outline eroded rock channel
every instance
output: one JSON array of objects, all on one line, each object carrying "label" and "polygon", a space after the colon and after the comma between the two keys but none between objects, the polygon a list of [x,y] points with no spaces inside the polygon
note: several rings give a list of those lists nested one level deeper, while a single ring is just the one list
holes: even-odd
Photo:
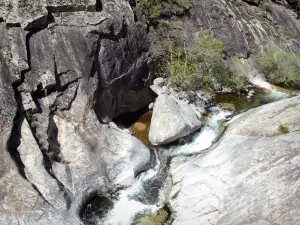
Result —
[{"label": "eroded rock channel", "polygon": [[[156,64],[150,56],[151,32],[150,21],[155,27],[157,18],[146,19],[138,6],[150,7],[138,1],[114,0],[20,0],[16,1],[2,0],[0,6],[0,129],[2,137],[0,143],[0,224],[7,225],[93,224],[118,225],[171,224],[175,225],[212,224],[279,224],[292,225],[300,223],[297,198],[299,170],[299,99],[277,91],[252,94],[248,103],[247,96],[222,94],[212,102],[204,98],[201,91],[187,94],[202,100],[193,105],[172,98],[179,93],[169,93],[165,86],[150,89]],[[291,53],[298,54],[300,26],[296,14],[300,11],[294,1],[270,1],[267,10],[262,10],[260,1],[183,1],[184,7],[175,1],[161,1],[164,7],[160,15],[166,24],[172,24],[174,30],[181,30],[184,26],[191,36],[199,30],[207,29],[225,44],[224,55],[242,57],[250,68],[253,63],[251,55],[260,51],[260,46],[272,44]],[[151,130],[151,117],[165,116],[155,127],[169,118],[165,113],[173,113],[172,122],[166,124],[165,135]],[[249,69],[243,72],[251,84],[257,85],[257,80],[264,80],[257,71]],[[126,116],[147,107],[156,100],[153,110],[162,109],[159,113],[146,110],[131,121]],[[163,105],[171,103],[171,107],[157,107],[158,102]],[[181,128],[167,133],[174,125]],[[155,17],[158,13],[154,10],[150,16]]]},{"label": "eroded rock channel", "polygon": [[[98,219],[99,224],[172,224],[177,222],[177,213],[182,212],[181,208],[178,212],[176,208],[182,204],[178,198],[179,193],[185,193],[181,188],[182,182],[180,179],[174,180],[177,175],[177,168],[185,167],[197,157],[201,158],[203,152],[206,154],[211,151],[210,147],[217,142],[225,129],[226,124],[230,123],[230,119],[235,113],[234,111],[221,108],[228,102],[221,102],[207,109],[208,114],[203,120],[203,127],[198,131],[193,134],[191,139],[186,139],[186,143],[180,142],[176,142],[164,147],[155,147],[150,145],[156,160],[150,169],[144,172],[139,175],[131,188],[123,190],[119,192],[120,196],[115,199],[115,208],[102,220]],[[255,107],[290,97],[290,95],[282,92],[274,91],[264,91],[258,92],[256,89],[257,93],[250,100],[245,97],[233,98],[231,95],[221,94],[215,99],[225,99],[242,111]],[[122,119],[127,121],[125,115],[116,120],[123,126],[131,128],[136,124],[149,126],[151,117],[146,116],[150,114],[143,109],[140,113],[140,117],[136,114],[128,114],[127,117],[136,119],[135,124],[133,119],[129,124],[122,124]],[[133,129],[132,133],[149,144],[147,138],[150,132],[142,132],[143,136],[137,131]],[[157,217],[160,218],[162,211],[166,206],[168,215],[165,219],[157,223]],[[179,221],[179,224],[188,224],[190,219]],[[195,190],[195,195],[187,198],[198,198]],[[274,132],[277,133],[277,127],[274,127]],[[294,101],[299,101],[297,97]],[[248,100],[248,104],[244,103]],[[190,175],[186,174],[187,178]]]}]

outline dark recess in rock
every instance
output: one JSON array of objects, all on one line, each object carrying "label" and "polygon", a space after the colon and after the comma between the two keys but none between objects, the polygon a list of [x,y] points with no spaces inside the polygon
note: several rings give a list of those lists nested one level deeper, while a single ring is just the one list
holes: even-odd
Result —
[{"label": "dark recess in rock", "polygon": [[80,216],[83,221],[87,223],[96,222],[98,218],[99,219],[100,219],[106,215],[111,208],[112,210],[113,204],[112,200],[108,197],[104,195],[94,194],[95,195],[91,195],[91,197],[86,200],[86,203],[84,203],[80,211]]},{"label": "dark recess in rock", "polygon": [[96,11],[98,12],[102,11],[102,4],[101,0],[96,0],[96,4],[95,8],[96,6]]},{"label": "dark recess in rock", "polygon": [[299,19],[300,13],[300,0],[287,0],[287,2],[296,13],[297,13]]},{"label": "dark recess in rock", "polygon": [[254,6],[259,6],[259,2],[257,1],[258,2],[251,0],[253,1],[249,0],[242,0],[245,2],[249,5]]}]

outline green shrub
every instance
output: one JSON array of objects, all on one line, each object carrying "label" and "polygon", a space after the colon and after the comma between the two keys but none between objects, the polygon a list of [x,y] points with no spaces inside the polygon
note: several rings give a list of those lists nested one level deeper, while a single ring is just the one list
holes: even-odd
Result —
[{"label": "green shrub", "polygon": [[263,9],[264,10],[266,10],[269,4],[268,5],[268,0],[260,0],[259,3],[259,7]]},{"label": "green shrub", "polygon": [[160,17],[160,12],[162,5],[160,0],[139,0],[136,5],[138,9],[139,8],[140,8],[145,16],[149,19],[154,19]]},{"label": "green shrub", "polygon": [[178,6],[185,9],[189,9],[190,7],[190,1],[188,0],[174,0],[172,1],[178,5]]},{"label": "green shrub", "polygon": [[277,129],[280,133],[289,133],[289,129],[287,125],[280,123],[280,124]]},{"label": "green shrub", "polygon": [[229,66],[226,65],[223,59],[224,57],[224,46],[222,42],[213,37],[211,33],[207,31],[202,31],[195,39],[193,43],[188,45],[178,46],[175,47],[174,43],[169,45],[168,54],[165,54],[163,63],[159,64],[159,75],[162,76],[168,77],[169,85],[178,90],[195,90],[204,88],[208,91],[213,91],[215,84],[236,89],[241,89],[244,85],[243,80],[234,76],[230,70]]},{"label": "green shrub", "polygon": [[31,122],[33,118],[33,114],[32,110],[27,110],[25,114],[26,118],[27,118],[28,122]]},{"label": "green shrub", "polygon": [[266,48],[256,59],[257,64],[260,71],[266,76],[267,80],[274,84],[279,85],[283,85],[288,87],[292,87],[296,88],[300,86],[300,58],[293,54],[290,54],[276,47]]},{"label": "green shrub", "polygon": [[181,15],[181,16],[188,13],[188,11],[190,8],[190,4],[189,0],[169,0],[169,1],[164,3],[163,6],[165,13],[167,12],[170,15]]},{"label": "green shrub", "polygon": [[233,57],[230,61],[230,69],[233,74],[232,79],[235,80],[236,89],[239,90],[240,90],[244,87],[246,82],[246,78],[251,71],[248,64],[246,63],[244,59],[241,59],[237,57]]}]

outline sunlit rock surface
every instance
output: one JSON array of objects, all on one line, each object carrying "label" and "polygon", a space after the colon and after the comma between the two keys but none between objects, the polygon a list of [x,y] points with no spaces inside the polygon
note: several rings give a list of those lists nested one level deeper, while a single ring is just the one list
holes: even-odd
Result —
[{"label": "sunlit rock surface", "polygon": [[178,101],[174,98],[170,96],[166,95],[159,95],[156,100],[151,121],[149,137],[151,144],[156,145],[166,144],[176,140],[181,137],[186,136],[201,127],[201,123],[192,109],[188,104],[181,101]]},{"label": "sunlit rock surface", "polygon": [[[215,224],[237,225],[244,224],[298,224],[300,220],[299,204],[297,200],[300,186],[299,177],[300,144],[299,109],[300,97],[295,97],[250,110],[234,118],[223,137],[213,147],[203,154],[190,159],[186,158],[175,158],[171,164],[171,173],[174,185],[170,197],[171,205],[175,213],[174,225]],[[277,130],[281,122],[289,128],[290,133],[282,134]]]},{"label": "sunlit rock surface", "polygon": [[136,25],[132,9],[127,1],[66,0],[62,1],[51,0],[35,1],[6,1],[0,1],[0,115],[1,135],[0,150],[1,154],[0,165],[0,196],[2,200],[0,206],[0,224],[6,225],[23,224],[83,224],[78,215],[88,200],[100,192],[110,192],[130,185],[138,173],[145,169],[150,157],[149,149],[133,136],[120,130],[110,120],[125,112],[137,110],[151,103],[150,80],[148,66],[148,43],[145,27]]}]

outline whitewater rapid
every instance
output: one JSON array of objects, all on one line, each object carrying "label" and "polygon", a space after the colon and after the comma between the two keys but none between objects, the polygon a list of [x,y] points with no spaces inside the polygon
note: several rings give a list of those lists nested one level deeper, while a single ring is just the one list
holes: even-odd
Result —
[{"label": "whitewater rapid", "polygon": [[[135,180],[132,186],[119,192],[118,200],[114,200],[114,208],[97,224],[106,225],[130,225],[135,220],[137,215],[148,214],[155,214],[163,206],[158,206],[155,204],[145,204],[136,199],[140,199],[143,198],[143,193],[147,192],[149,187],[145,186],[146,182],[158,176],[159,171],[162,166],[157,153],[154,149],[156,162],[154,167],[140,174]],[[179,146],[175,146],[168,148],[161,148],[159,151],[168,156],[173,157],[184,155],[189,155],[196,154],[210,147],[216,142],[223,132],[224,123],[230,119],[234,111],[222,110],[219,106],[215,106],[208,109],[208,115],[203,124],[201,130],[194,133],[192,142]],[[259,97],[261,98],[263,104],[280,100],[288,97],[291,95],[273,90],[269,90],[268,92]],[[137,195],[141,198],[136,198]]]}]

